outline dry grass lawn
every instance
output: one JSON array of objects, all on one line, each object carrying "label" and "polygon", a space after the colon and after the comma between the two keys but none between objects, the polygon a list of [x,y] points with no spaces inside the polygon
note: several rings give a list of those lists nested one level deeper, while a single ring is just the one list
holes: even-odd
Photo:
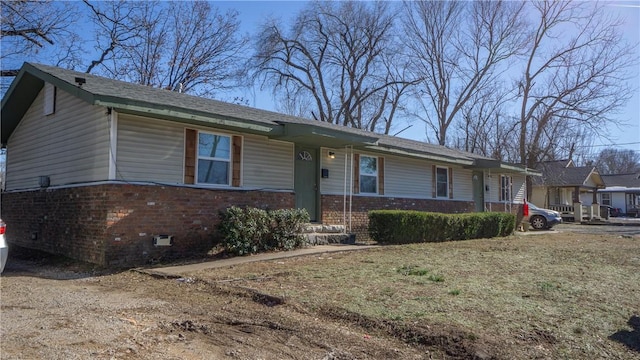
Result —
[{"label": "dry grass lawn", "polygon": [[372,332],[388,331],[410,343],[430,329],[439,334],[452,334],[483,345],[491,356],[502,358],[594,359],[599,358],[629,359],[640,358],[640,264],[640,238],[569,233],[551,234],[455,242],[391,246],[370,250],[247,264],[230,268],[204,271],[193,275],[203,280],[248,288],[283,299],[289,304],[297,304],[310,311],[370,328]]}]

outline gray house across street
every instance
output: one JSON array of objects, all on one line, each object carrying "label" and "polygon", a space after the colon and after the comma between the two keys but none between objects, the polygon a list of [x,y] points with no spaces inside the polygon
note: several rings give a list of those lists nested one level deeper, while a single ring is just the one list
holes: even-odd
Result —
[{"label": "gray house across street", "polygon": [[361,239],[367,236],[368,211],[375,209],[409,209],[443,212],[503,211],[519,213],[525,194],[526,176],[535,172],[520,166],[441,146],[374,133],[140,85],[123,82],[49,66],[25,63],[2,100],[1,143],[7,148],[5,190],[2,194],[1,215],[7,226],[9,243],[106,265],[134,265],[165,257],[178,257],[207,252],[213,246],[220,212],[232,205],[268,208],[307,208],[313,222],[341,226]]}]

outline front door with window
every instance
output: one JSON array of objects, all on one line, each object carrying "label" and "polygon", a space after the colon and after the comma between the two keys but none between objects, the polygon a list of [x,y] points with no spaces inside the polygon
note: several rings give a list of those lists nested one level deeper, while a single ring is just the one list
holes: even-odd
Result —
[{"label": "front door with window", "polygon": [[300,146],[296,146],[295,151],[295,179],[294,183],[295,189],[296,207],[306,209],[310,216],[311,221],[318,221],[318,161],[317,156],[319,152],[317,148]]}]

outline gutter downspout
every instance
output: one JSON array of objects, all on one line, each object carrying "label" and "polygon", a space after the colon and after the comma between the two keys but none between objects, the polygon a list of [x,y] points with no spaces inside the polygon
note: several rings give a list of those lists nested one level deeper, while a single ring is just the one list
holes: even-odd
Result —
[{"label": "gutter downspout", "polygon": [[108,177],[109,180],[116,180],[116,165],[117,138],[118,118],[118,114],[114,109],[109,107],[107,109],[109,129],[109,154]]},{"label": "gutter downspout", "polygon": [[343,177],[344,181],[343,194],[343,226],[345,226],[345,233],[346,231],[346,225],[347,227],[346,218],[346,214],[347,192],[347,170],[348,172],[347,161],[348,155],[347,150],[347,146],[345,146],[344,163],[344,170]]},{"label": "gutter downspout", "polygon": [[[344,149],[345,153],[344,162],[345,162],[344,169],[344,178],[343,201],[343,224],[345,227],[345,232],[351,233],[352,221],[352,200],[353,178],[353,145],[346,145]],[[347,213],[347,201],[349,204],[349,208]],[[348,213],[348,219],[346,218]],[[347,178],[347,173],[348,175],[348,181]]]}]

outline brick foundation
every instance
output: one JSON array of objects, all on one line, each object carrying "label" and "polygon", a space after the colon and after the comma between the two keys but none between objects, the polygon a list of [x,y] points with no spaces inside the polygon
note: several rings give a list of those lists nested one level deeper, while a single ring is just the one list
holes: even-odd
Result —
[{"label": "brick foundation", "polygon": [[[368,240],[368,211],[373,210],[409,210],[426,211],[448,213],[460,213],[475,212],[475,202],[423,199],[397,198],[357,196],[352,197],[353,202],[351,208],[351,232],[356,234],[356,241]],[[322,222],[325,224],[343,224],[343,196],[323,195],[321,200],[322,202]],[[347,202],[347,212],[349,208],[349,204]]]},{"label": "brick foundation", "polygon": [[[212,248],[216,241],[215,230],[219,220],[219,212],[232,205],[275,209],[295,207],[294,193],[255,191],[228,191],[151,185],[105,184],[100,185],[58,189],[3,193],[1,201],[3,219],[7,224],[7,238],[10,244],[40,250],[102,265],[130,266],[144,264],[154,260],[176,258],[204,254]],[[174,245],[169,247],[154,247],[152,237],[159,234],[174,235]]]}]

